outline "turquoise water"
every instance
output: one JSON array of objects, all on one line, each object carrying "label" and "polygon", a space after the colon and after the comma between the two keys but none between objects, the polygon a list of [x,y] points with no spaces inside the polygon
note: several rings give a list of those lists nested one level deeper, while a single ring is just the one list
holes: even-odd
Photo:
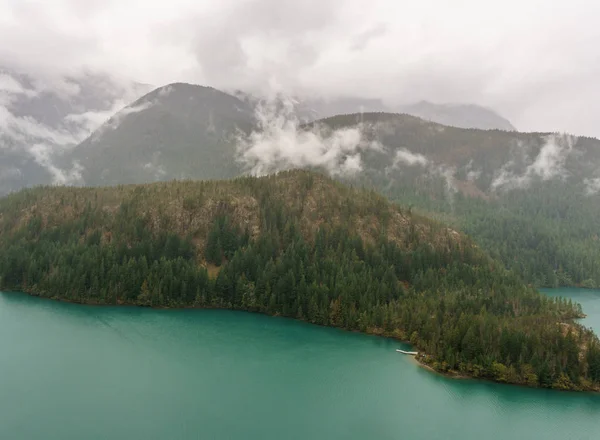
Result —
[{"label": "turquoise water", "polygon": [[[464,380],[451,380],[425,371],[412,363],[409,357],[394,352],[402,345],[394,341],[305,324],[291,320],[229,311],[166,311],[132,308],[79,306],[34,298],[19,294],[0,294],[0,439],[22,440],[119,439],[463,439],[599,439],[600,435],[600,395],[555,392]],[[586,322],[600,330],[600,291],[569,292],[580,300],[589,316]]]},{"label": "turquoise water", "polygon": [[550,296],[560,296],[573,299],[572,300],[581,304],[584,312],[587,316],[585,319],[580,320],[581,324],[591,328],[595,331],[597,335],[600,335],[600,290],[583,289],[575,288],[562,288],[558,289],[541,289],[542,292]]}]

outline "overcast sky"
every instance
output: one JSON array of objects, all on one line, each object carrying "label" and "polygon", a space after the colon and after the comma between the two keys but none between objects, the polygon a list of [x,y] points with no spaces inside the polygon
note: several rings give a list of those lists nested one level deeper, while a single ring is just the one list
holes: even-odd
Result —
[{"label": "overcast sky", "polygon": [[0,0],[0,63],[44,73],[75,71],[85,67],[156,85],[182,80],[225,88],[263,89],[273,82],[290,91],[384,98],[391,103],[406,103],[423,99],[439,102],[461,102],[481,104],[496,109],[521,130],[562,131],[600,137],[600,0],[507,0],[491,2],[480,0],[157,0]]}]

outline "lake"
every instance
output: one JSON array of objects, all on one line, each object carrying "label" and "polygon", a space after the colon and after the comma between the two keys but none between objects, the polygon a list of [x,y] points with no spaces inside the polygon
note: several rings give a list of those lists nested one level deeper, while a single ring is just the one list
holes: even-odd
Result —
[{"label": "lake", "polygon": [[[409,357],[396,353],[395,349],[408,347],[391,340],[315,326],[290,320],[240,312],[199,310],[154,310],[138,308],[80,306],[7,293],[0,295],[0,439],[20,440],[141,439],[456,439],[545,439],[598,439],[600,435],[600,395],[558,392],[466,380],[448,379],[421,369]],[[588,317],[583,323],[600,332],[600,291],[563,289],[550,292],[569,296],[581,302]]]}]

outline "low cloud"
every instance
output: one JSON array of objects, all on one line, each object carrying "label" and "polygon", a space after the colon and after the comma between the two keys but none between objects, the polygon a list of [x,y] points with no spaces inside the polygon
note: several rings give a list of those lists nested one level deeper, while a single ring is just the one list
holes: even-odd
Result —
[{"label": "low cloud", "polygon": [[[154,105],[155,105],[155,101],[147,101],[134,106],[130,106],[123,108],[113,115],[92,134],[92,142],[96,141],[107,132],[117,129],[129,115],[141,112],[148,109]],[[103,115],[107,115],[110,111],[105,112],[89,112],[85,115],[70,115],[71,119],[75,118],[76,119],[81,118],[80,120],[91,122],[95,120],[99,120]]]},{"label": "low cloud", "polygon": [[9,75],[4,73],[0,73],[0,92],[17,93],[23,93],[24,90],[20,83],[16,79]]},{"label": "low cloud", "polygon": [[354,175],[363,169],[361,152],[370,149],[381,150],[381,145],[377,142],[365,140],[362,124],[353,127],[333,130],[315,125],[310,129],[302,127],[294,111],[294,101],[280,95],[257,104],[255,115],[259,128],[248,136],[239,135],[237,145],[237,159],[251,175],[262,175],[295,168],[317,167],[324,169],[331,175]]},{"label": "low cloud", "polygon": [[545,142],[532,163],[526,167],[524,173],[520,174],[516,173],[513,169],[515,165],[514,160],[505,164],[491,183],[491,190],[504,189],[527,188],[531,183],[533,179],[538,178],[544,181],[556,178],[560,178],[565,179],[568,175],[564,166],[568,157],[572,152],[577,139],[576,137],[564,134],[565,135],[550,135],[545,138]]},{"label": "low cloud", "polygon": [[467,181],[472,182],[476,180],[481,176],[482,172],[481,170],[474,169],[473,166],[473,160],[471,159],[465,168]]},{"label": "low cloud", "polygon": [[0,127],[4,135],[21,144],[26,144],[33,139],[40,139],[50,143],[63,146],[80,142],[84,136],[78,132],[74,133],[60,128],[56,129],[48,126],[30,117],[18,117],[12,114],[7,107],[0,106]]},{"label": "low cloud", "polygon": [[597,194],[600,190],[600,178],[593,178],[589,179],[585,179],[584,181],[586,195],[592,195]]},{"label": "low cloud", "polygon": [[430,178],[441,178],[445,180],[447,192],[450,198],[457,190],[454,183],[455,180],[456,168],[449,166],[435,163],[420,153],[414,153],[405,148],[401,148],[396,151],[392,166],[387,168],[385,172],[389,172],[392,169],[397,169],[403,166],[419,166],[425,168]]},{"label": "low cloud", "polygon": [[38,164],[48,170],[51,175],[53,180],[52,183],[58,185],[66,185],[83,184],[82,172],[83,168],[79,163],[75,162],[70,170],[67,170],[56,167],[53,162],[51,157],[52,149],[46,145],[42,144],[36,144],[29,149],[29,152]]},{"label": "low cloud", "polygon": [[455,181],[456,168],[451,166],[443,165],[439,165],[431,168],[429,173],[434,176],[441,177],[445,182],[445,188],[446,196],[453,209],[454,196],[458,189],[456,188]]},{"label": "low cloud", "polygon": [[118,112],[118,110],[122,109],[125,104],[122,102],[118,102],[110,110],[89,111],[78,113],[73,113],[66,116],[65,121],[69,123],[73,123],[81,127],[85,133],[90,133],[98,128],[109,119]]},{"label": "low cloud", "polygon": [[564,168],[564,164],[567,157],[570,153],[576,140],[573,136],[565,135],[552,135],[547,138],[545,145],[541,148],[540,152],[533,163],[528,168],[526,174],[531,174],[539,176],[543,180],[547,180],[559,176],[564,177],[566,172]]},{"label": "low cloud", "polygon": [[425,166],[429,165],[429,161],[423,154],[413,153],[406,149],[402,148],[398,150],[397,149],[394,160],[393,167],[397,167],[401,164],[412,166],[416,165]]},{"label": "low cloud", "polygon": [[[97,72],[91,73],[80,69],[70,73],[65,72],[59,73],[36,69],[22,70],[10,66],[0,65],[0,180],[14,180],[23,177],[21,167],[32,159],[52,177],[47,183],[68,185],[82,183],[82,168],[80,164],[64,165],[60,157],[84,140],[114,114],[146,92],[150,86],[131,82],[115,76]],[[123,116],[147,108],[150,104],[126,109],[111,122],[117,126]],[[42,176],[25,176],[23,183],[46,180],[46,172]]]}]

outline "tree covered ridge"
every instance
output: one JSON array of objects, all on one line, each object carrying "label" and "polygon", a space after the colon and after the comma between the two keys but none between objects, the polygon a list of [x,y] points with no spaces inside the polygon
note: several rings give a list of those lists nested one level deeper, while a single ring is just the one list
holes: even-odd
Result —
[{"label": "tree covered ridge", "polygon": [[159,307],[224,307],[292,317],[319,324],[391,336],[410,341],[428,355],[422,360],[440,371],[456,370],[468,375],[515,383],[570,389],[597,389],[600,381],[600,349],[594,333],[571,321],[582,312],[570,302],[548,298],[529,288],[458,233],[393,206],[371,192],[351,190],[320,175],[296,171],[263,178],[245,178],[222,182],[181,182],[109,188],[42,188],[27,190],[0,200],[0,287],[84,303],[149,305]]},{"label": "tree covered ridge", "polygon": [[[600,140],[587,137],[574,137],[552,133],[524,133],[495,130],[464,129],[448,127],[405,115],[382,113],[367,113],[337,116],[319,121],[307,127],[316,127],[326,133],[330,130],[360,125],[366,139],[379,141],[386,150],[365,152],[363,171],[345,181],[374,188],[391,199],[425,214],[439,218],[471,236],[479,246],[510,269],[518,272],[527,282],[544,287],[575,286],[594,288],[600,286],[600,254],[598,245],[600,208],[600,194],[593,185],[600,177]],[[544,149],[553,144],[557,147],[545,150],[555,155],[556,163],[546,163],[548,175],[537,175],[531,168]],[[393,160],[397,152],[413,155],[413,163]],[[494,186],[500,182],[503,174],[506,178],[506,186]],[[541,161],[536,166],[543,168]]]},{"label": "tree covered ridge", "polygon": [[[587,196],[583,188],[566,185],[561,182],[534,183],[526,190],[516,190],[488,200],[456,193],[450,197],[446,196],[445,182],[439,180],[424,184],[417,188],[399,179],[394,185],[388,185],[383,192],[392,200],[412,206],[414,210],[439,219],[465,233],[494,258],[504,263],[505,267],[515,271],[527,282],[543,287],[574,286],[593,288],[600,287],[600,254],[598,244],[600,233],[597,220],[600,215],[599,195]],[[384,181],[377,183],[383,186]]]},{"label": "tree covered ridge", "polygon": [[373,191],[358,191],[315,172],[295,170],[261,178],[243,177],[225,181],[175,181],[141,185],[123,185],[97,188],[41,187],[24,190],[0,200],[0,232],[11,234],[33,219],[45,230],[74,220],[85,221],[82,232],[86,234],[95,229],[100,229],[102,242],[110,242],[113,238],[114,223],[123,218],[135,218],[134,222],[124,227],[130,236],[136,229],[147,228],[155,236],[163,232],[174,232],[182,236],[189,236],[198,247],[202,247],[216,215],[226,215],[241,228],[255,238],[267,223],[265,217],[284,215],[284,211],[295,218],[302,233],[309,240],[320,226],[328,227],[342,225],[355,231],[366,241],[373,242],[383,233],[389,240],[409,246],[412,242],[412,235],[427,236],[428,241],[436,246],[474,246],[471,242],[454,231],[415,213],[390,203],[382,196]]}]

